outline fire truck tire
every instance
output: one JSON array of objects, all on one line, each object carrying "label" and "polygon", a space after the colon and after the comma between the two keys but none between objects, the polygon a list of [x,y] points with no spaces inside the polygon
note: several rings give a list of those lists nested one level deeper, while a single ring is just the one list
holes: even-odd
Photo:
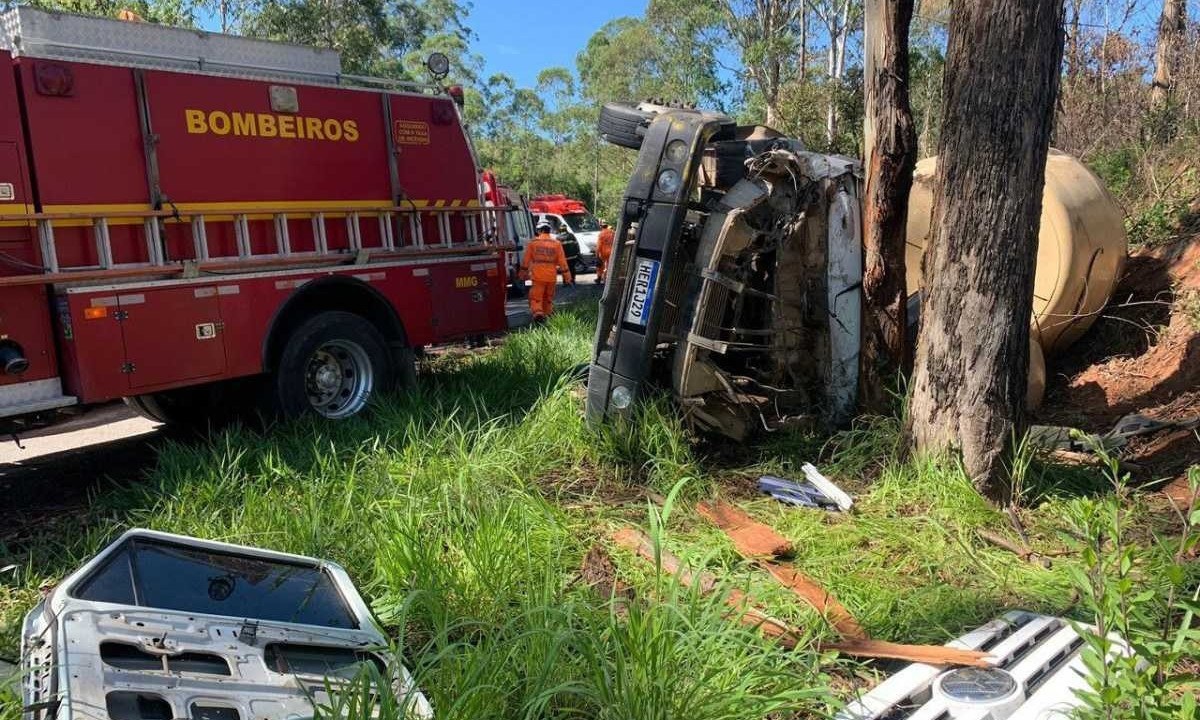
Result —
[{"label": "fire truck tire", "polygon": [[372,397],[391,388],[395,378],[386,341],[378,329],[363,317],[349,312],[331,311],[316,315],[297,327],[286,341],[269,388],[268,409],[287,418],[314,413],[333,420],[354,416],[366,408]]},{"label": "fire truck tire", "polygon": [[201,433],[222,427],[243,416],[244,405],[239,404],[238,399],[244,396],[243,385],[238,380],[219,383],[200,385],[156,393],[125,398],[126,405],[143,417],[181,431]]},{"label": "fire truck tire", "polygon": [[645,129],[656,113],[642,108],[638,105],[624,102],[609,102],[602,107],[598,124],[598,132],[604,140],[615,145],[631,149],[639,149],[643,142]]},{"label": "fire truck tire", "polygon": [[393,383],[395,388],[402,391],[407,391],[415,389],[418,380],[417,371],[417,358],[416,351],[412,348],[407,346],[393,350],[393,366],[395,370]]}]

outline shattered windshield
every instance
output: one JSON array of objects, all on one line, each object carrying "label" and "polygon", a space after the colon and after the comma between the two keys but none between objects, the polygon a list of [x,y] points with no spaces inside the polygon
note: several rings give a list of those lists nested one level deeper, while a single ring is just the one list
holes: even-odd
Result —
[{"label": "shattered windshield", "polygon": [[339,628],[357,628],[358,624],[327,572],[316,565],[287,562],[221,552],[140,538],[127,542],[100,567],[82,580],[72,594],[81,599],[176,611]]},{"label": "shattered windshield", "polygon": [[601,229],[598,220],[589,213],[577,213],[573,214],[564,214],[563,218],[573,232],[597,232]]}]

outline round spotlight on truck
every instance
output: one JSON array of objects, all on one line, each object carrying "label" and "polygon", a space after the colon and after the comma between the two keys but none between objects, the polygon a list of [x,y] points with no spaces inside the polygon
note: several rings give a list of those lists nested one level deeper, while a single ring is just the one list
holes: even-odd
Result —
[{"label": "round spotlight on truck", "polygon": [[688,150],[687,144],[682,140],[677,139],[670,142],[667,146],[665,151],[665,155],[668,160],[674,163],[681,163],[687,158]]},{"label": "round spotlight on truck", "polygon": [[681,180],[679,172],[673,169],[665,169],[658,177],[657,182],[657,186],[660,192],[670,195],[674,194],[679,190]]},{"label": "round spotlight on truck", "polygon": [[26,372],[29,368],[29,362],[25,355],[21,346],[14,342],[10,341],[0,342],[0,366],[5,374],[12,375],[20,375]]},{"label": "round spotlight on truck", "polygon": [[613,407],[619,411],[623,411],[627,409],[632,405],[633,397],[631,390],[623,386],[618,386],[612,390],[610,400]]},{"label": "round spotlight on truck", "polygon": [[426,67],[435,78],[439,79],[446,76],[449,72],[450,68],[450,60],[446,54],[439,52],[434,52],[427,58]]}]

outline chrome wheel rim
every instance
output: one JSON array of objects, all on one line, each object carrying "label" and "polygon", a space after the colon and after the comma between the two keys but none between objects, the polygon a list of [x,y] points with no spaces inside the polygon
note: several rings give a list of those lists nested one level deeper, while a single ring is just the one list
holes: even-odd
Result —
[{"label": "chrome wheel rim", "polygon": [[305,370],[306,395],[313,410],[324,417],[335,419],[347,417],[356,414],[366,406],[374,385],[374,372],[366,351],[357,343],[340,339],[326,342],[317,348],[310,357]]}]

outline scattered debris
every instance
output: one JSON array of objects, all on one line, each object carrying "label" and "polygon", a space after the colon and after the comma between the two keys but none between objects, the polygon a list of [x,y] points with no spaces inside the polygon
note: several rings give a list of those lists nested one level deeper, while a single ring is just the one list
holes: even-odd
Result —
[{"label": "scattered debris", "polygon": [[402,717],[432,718],[432,709],[403,666],[390,661],[385,637],[345,571],[329,561],[145,530],[130,530],[65,579],[26,616],[22,632],[22,698],[29,720],[57,718],[62,704],[76,720],[153,720],[157,718],[208,718],[218,720],[274,720],[313,716],[314,706],[330,703],[328,692],[357,677],[365,665],[372,664],[392,680]]},{"label": "scattered debris", "polygon": [[[659,564],[663,570],[686,586],[695,587],[705,594],[715,591],[718,586],[718,578],[707,572],[692,573],[685,569],[679,559],[664,548],[659,548],[657,554],[652,540],[640,531],[627,527],[619,530],[611,536],[617,544],[651,562]],[[741,614],[739,619],[743,624],[758,628],[765,636],[779,640],[782,645],[791,648],[797,644],[798,633],[781,621],[773,618],[750,605],[749,595],[735,588],[729,588],[724,601]]]},{"label": "scattered debris", "polygon": [[780,583],[791,590],[795,595],[822,614],[845,639],[865,639],[868,635],[851,613],[836,598],[817,582],[791,566],[763,562],[761,566]]},{"label": "scattered debris", "polygon": [[1033,550],[1022,543],[1012,541],[985,529],[979,529],[976,534],[987,543],[1010,552],[1017,556],[1024,561],[1037,564],[1047,569],[1052,568],[1052,561],[1048,556]]},{"label": "scattered debris", "polygon": [[[841,642],[823,643],[818,648],[822,651],[833,651],[856,657],[900,659],[921,662],[935,662],[951,665],[984,666],[986,654],[979,651],[939,646],[909,645],[859,638],[852,638]],[[612,537],[617,544],[652,562],[658,563],[664,571],[676,578],[683,585],[696,588],[706,594],[717,591],[719,580],[709,572],[693,573],[685,569],[677,558],[663,548],[656,549],[650,538],[638,530],[626,527],[615,532]],[[801,640],[800,631],[762,611],[748,594],[735,588],[726,590],[725,601],[738,615],[738,619],[742,624],[758,629],[764,636],[778,641],[785,648],[795,648]]]},{"label": "scattered debris", "polygon": [[824,476],[811,464],[806,463],[801,467],[806,477],[804,482],[797,482],[771,475],[764,475],[759,478],[758,485],[760,491],[782,502],[803,507],[846,511],[850,510],[853,504],[852,498]]},{"label": "scattered debris", "polygon": [[790,557],[795,553],[791,541],[775,533],[773,529],[756,521],[738,507],[724,502],[718,502],[712,505],[701,503],[696,506],[697,513],[709,520],[724,532],[733,542],[741,555],[751,558],[771,557],[776,558]]},{"label": "scattered debris", "polygon": [[[837,716],[837,720],[879,720],[898,717],[941,718],[945,720],[989,719],[1030,720],[1072,717],[1081,704],[1075,691],[1086,687],[1090,671],[1082,656],[1084,642],[1068,620],[1015,610],[951,642],[945,647],[965,651],[985,650],[989,662],[982,668],[947,669],[924,663],[910,664],[849,705]],[[1116,654],[1128,655],[1131,651],[1119,637],[1113,636]]]},{"label": "scattered debris", "polygon": [[1089,453],[1101,450],[1112,452],[1126,447],[1133,438],[1154,434],[1170,429],[1193,430],[1200,427],[1200,416],[1172,420],[1152,418],[1139,413],[1131,413],[1120,418],[1111,430],[1102,435],[1088,434],[1079,429],[1062,426],[1037,425],[1029,428],[1029,439],[1035,446],[1058,452]]},{"label": "scattered debris", "polygon": [[867,635],[850,612],[820,584],[792,566],[773,561],[777,558],[790,557],[793,553],[792,543],[775,532],[772,528],[755,520],[738,508],[726,503],[718,503],[713,507],[703,504],[697,505],[697,512],[717,525],[731,539],[741,556],[756,561],[779,582],[828,619],[842,636],[852,638],[862,638]]},{"label": "scattered debris", "polygon": [[633,588],[619,578],[616,566],[606,550],[601,545],[597,544],[591,547],[582,561],[578,574],[579,580],[594,591],[598,596],[607,600],[631,601],[636,597]]}]

